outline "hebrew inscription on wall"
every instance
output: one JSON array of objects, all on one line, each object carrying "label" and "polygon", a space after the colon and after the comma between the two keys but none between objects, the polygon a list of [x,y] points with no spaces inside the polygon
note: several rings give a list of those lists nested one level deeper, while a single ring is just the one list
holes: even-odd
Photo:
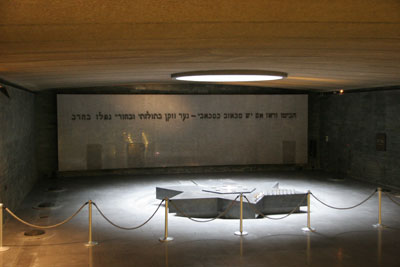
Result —
[{"label": "hebrew inscription on wall", "polygon": [[61,95],[57,96],[58,110],[58,147],[60,171],[75,170],[181,166],[244,165],[249,164],[301,164],[307,162],[307,118],[308,100],[307,95]]}]

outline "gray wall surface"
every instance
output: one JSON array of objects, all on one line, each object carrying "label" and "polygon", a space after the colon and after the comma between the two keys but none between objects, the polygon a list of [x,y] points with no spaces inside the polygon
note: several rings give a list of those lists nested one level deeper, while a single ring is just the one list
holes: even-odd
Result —
[{"label": "gray wall surface", "polygon": [[[391,91],[351,93],[340,95],[331,95],[311,96],[309,100],[310,105],[309,109],[310,117],[309,140],[318,140],[317,145],[319,163],[322,169],[380,184],[400,187],[400,91]],[[378,151],[376,144],[376,134],[386,134],[386,151]]]},{"label": "gray wall surface", "polygon": [[5,94],[0,94],[0,201],[8,207],[13,208],[17,207],[26,195],[31,189],[36,180],[35,140],[34,117],[34,107],[35,103],[34,95],[31,93],[12,88],[7,85],[7,90],[10,97],[8,98]]},{"label": "gray wall surface", "polygon": [[89,95],[59,94],[57,98],[58,121],[58,154],[60,171],[157,167],[271,164],[307,164],[307,99],[308,95],[149,95]]},{"label": "gray wall surface", "polygon": [[35,96],[35,123],[36,135],[35,139],[36,145],[36,152],[38,160],[37,165],[39,177],[50,178],[54,176],[58,168],[57,141],[57,113],[56,96],[55,92],[48,91],[44,92],[38,93]]},{"label": "gray wall surface", "polygon": [[[289,90],[258,87],[223,85],[201,84],[140,84],[132,86],[108,87],[83,88],[73,89],[56,89],[38,92],[35,96],[36,135],[37,155],[40,159],[37,164],[40,177],[50,177],[54,176],[58,169],[57,127],[57,93],[64,94],[126,94],[130,95],[135,94],[178,94],[182,95],[189,94],[209,95],[222,94],[294,94],[300,94],[306,92]],[[182,168],[181,172],[198,172],[207,171],[208,167],[203,169],[199,168],[192,168],[186,169]],[[221,170],[227,170],[224,166]],[[276,171],[276,166],[272,168]]]},{"label": "gray wall surface", "polygon": [[[400,121],[400,91],[376,91],[374,92],[358,92],[341,95],[331,95],[309,94],[309,123],[308,128],[309,142],[315,140],[315,155],[311,156],[311,151],[309,145],[309,168],[320,169],[345,175],[345,174],[367,181],[400,187]],[[37,119],[38,131],[37,135],[38,151],[40,158],[39,171],[48,175],[57,171],[57,129],[56,92],[66,93],[71,90],[42,92],[36,95],[38,106],[37,108]],[[191,86],[161,85],[141,85],[139,86],[126,88],[116,93],[131,93],[135,94],[150,93],[155,94],[159,93],[186,94],[212,94],[216,91],[231,94],[249,93],[251,94],[274,93],[274,90],[267,90],[263,88],[254,89],[247,87],[224,86],[220,87],[208,85]],[[376,151],[376,133],[386,133],[387,141],[387,151]],[[91,89],[83,93],[107,93],[107,91],[100,89]],[[328,142],[325,141],[325,136],[328,136]],[[197,167],[194,171],[200,171]],[[279,95],[284,92],[278,91]],[[224,168],[225,172],[230,170]]]}]

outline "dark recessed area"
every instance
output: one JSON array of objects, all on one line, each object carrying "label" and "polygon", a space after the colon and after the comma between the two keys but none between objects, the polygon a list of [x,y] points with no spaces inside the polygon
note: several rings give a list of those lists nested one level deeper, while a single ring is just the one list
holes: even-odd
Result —
[{"label": "dark recessed area", "polygon": [[53,202],[43,202],[41,203],[40,203],[36,206],[32,207],[35,209],[51,209],[59,207],[60,206],[55,205],[57,204]]},{"label": "dark recessed area", "polygon": [[52,186],[48,188],[47,191],[50,192],[62,192],[66,190],[64,187],[56,186]]},{"label": "dark recessed area", "polygon": [[24,232],[24,236],[29,236],[29,237],[33,236],[37,236],[44,235],[45,233],[45,231],[43,230],[38,229],[34,229],[32,230],[31,230]]},{"label": "dark recessed area", "polygon": [[341,178],[340,177],[336,178],[328,178],[329,181],[338,182],[342,182],[346,179],[345,178]]}]

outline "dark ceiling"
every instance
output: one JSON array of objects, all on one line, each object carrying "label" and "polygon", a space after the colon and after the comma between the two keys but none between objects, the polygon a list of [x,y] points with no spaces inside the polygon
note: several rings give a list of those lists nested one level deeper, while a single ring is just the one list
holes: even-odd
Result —
[{"label": "dark ceiling", "polygon": [[396,0],[301,0],[248,0],[77,0],[73,1],[59,0],[0,0],[0,78],[34,91],[56,88],[72,88],[129,85],[151,83],[173,84],[169,74],[183,71],[225,69],[256,69],[288,72],[289,78],[280,81],[247,83],[256,86],[321,91],[395,86],[400,85],[400,1]]}]

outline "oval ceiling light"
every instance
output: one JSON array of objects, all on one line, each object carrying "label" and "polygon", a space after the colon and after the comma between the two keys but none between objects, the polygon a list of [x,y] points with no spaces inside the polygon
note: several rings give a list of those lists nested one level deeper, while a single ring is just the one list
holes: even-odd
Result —
[{"label": "oval ceiling light", "polygon": [[187,81],[204,82],[242,82],[263,81],[276,80],[286,78],[288,73],[272,71],[256,70],[209,70],[207,71],[196,71],[177,73],[171,74],[171,78],[177,80]]}]

